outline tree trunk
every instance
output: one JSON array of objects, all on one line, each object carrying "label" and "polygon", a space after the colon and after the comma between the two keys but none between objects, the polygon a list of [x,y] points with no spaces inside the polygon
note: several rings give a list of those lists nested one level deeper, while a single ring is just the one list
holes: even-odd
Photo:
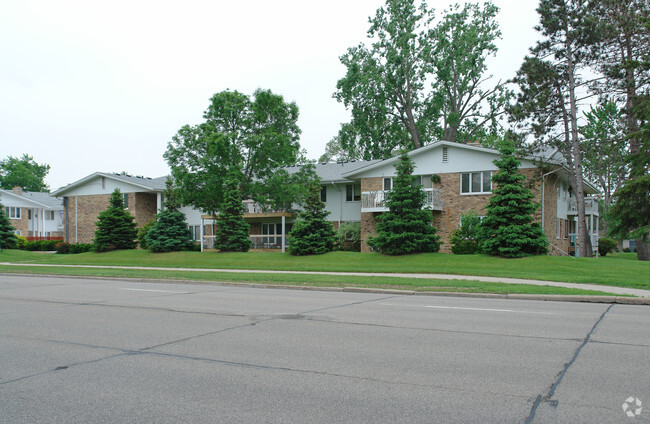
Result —
[{"label": "tree trunk", "polygon": [[635,240],[636,244],[637,256],[638,260],[646,261],[650,261],[650,242],[646,241],[645,244],[642,239],[637,239]]},{"label": "tree trunk", "polygon": [[585,257],[592,257],[592,247],[590,234],[587,230],[586,222],[582,165],[581,158],[580,142],[578,134],[577,115],[577,103],[575,95],[575,66],[573,62],[572,49],[571,43],[567,41],[566,46],[567,64],[568,68],[567,70],[569,86],[570,112],[571,151],[572,151],[575,180],[574,192],[576,197],[576,202],[578,214],[577,224],[576,247],[578,252],[578,256]]}]

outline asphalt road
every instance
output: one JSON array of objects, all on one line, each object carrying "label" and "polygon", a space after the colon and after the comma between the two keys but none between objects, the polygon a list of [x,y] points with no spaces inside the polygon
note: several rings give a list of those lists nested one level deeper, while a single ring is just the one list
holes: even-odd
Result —
[{"label": "asphalt road", "polygon": [[[232,286],[0,275],[0,423],[165,423],[188,422],[225,423],[566,423],[650,422],[650,306],[572,303],[249,288]],[[625,412],[640,413],[632,420]]]}]

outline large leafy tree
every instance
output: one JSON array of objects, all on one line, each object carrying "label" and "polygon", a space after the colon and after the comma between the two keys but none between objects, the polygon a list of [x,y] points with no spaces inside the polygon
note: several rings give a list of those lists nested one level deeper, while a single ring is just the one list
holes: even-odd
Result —
[{"label": "large leafy tree", "polygon": [[119,189],[115,189],[111,195],[110,200],[109,207],[98,215],[97,228],[95,232],[95,237],[93,241],[95,251],[100,252],[125,249],[134,249],[137,245],[137,231],[133,216],[127,211],[124,208],[123,196]]},{"label": "large leafy tree", "polygon": [[34,161],[32,156],[24,154],[20,158],[9,156],[0,162],[0,188],[5,189],[10,189],[17,186],[21,187],[24,191],[44,192],[48,192],[48,187],[44,180],[50,169],[50,165],[46,164],[39,164]]},{"label": "large leafy tree", "polygon": [[9,219],[5,213],[5,207],[0,203],[0,250],[3,248],[15,248],[17,245],[17,240],[15,234],[15,228],[11,224]]},{"label": "large leafy tree", "polygon": [[297,125],[298,109],[295,103],[286,103],[282,96],[274,94],[269,90],[258,90],[251,96],[228,90],[216,94],[212,97],[208,108],[204,113],[204,122],[195,126],[184,125],[168,144],[164,156],[171,168],[174,179],[178,185],[180,198],[183,204],[191,205],[210,214],[216,214],[221,208],[224,198],[224,183],[229,167],[238,167],[241,171],[240,189],[244,197],[250,197],[279,167],[296,164],[300,151],[298,142],[300,131]]},{"label": "large leafy tree", "polygon": [[393,188],[387,195],[386,206],[390,209],[379,216],[379,221],[376,227],[378,236],[369,238],[368,243],[375,251],[390,255],[399,255],[426,252],[435,252],[439,250],[440,243],[436,228],[432,224],[432,212],[424,209],[425,194],[421,186],[415,185],[415,179],[413,175],[414,165],[407,153],[403,151],[396,166],[396,176],[393,182]]},{"label": "large leafy tree", "polygon": [[584,113],[586,124],[580,127],[580,133],[583,137],[581,144],[583,155],[585,176],[597,184],[604,196],[604,205],[606,209],[610,206],[613,193],[625,180],[627,173],[626,159],[627,153],[627,142],[623,118],[616,104],[612,101],[607,101],[600,105],[591,107],[589,112]]},{"label": "large leafy tree", "polygon": [[329,213],[325,209],[325,203],[321,201],[320,195],[321,191],[320,181],[316,178],[308,183],[308,194],[302,204],[302,210],[299,212],[298,219],[289,234],[290,242],[289,246],[291,254],[299,256],[318,254],[323,254],[332,251],[336,243],[335,233],[332,223],[327,220]]},{"label": "large leafy tree", "polygon": [[224,188],[224,202],[218,217],[218,221],[214,247],[222,251],[232,251],[245,252],[249,250],[251,246],[251,242],[249,238],[249,233],[250,225],[243,219],[244,208],[242,202],[241,194],[239,190],[239,181],[241,181],[241,173],[239,169],[235,167],[231,167],[228,172]]},{"label": "large leafy tree", "polygon": [[435,75],[428,101],[431,107],[439,112],[443,140],[464,142],[473,140],[485,133],[500,133],[498,118],[504,111],[506,103],[512,94],[501,81],[491,86],[486,84],[491,77],[487,73],[487,58],[496,56],[497,48],[494,41],[502,37],[496,19],[499,8],[488,2],[483,7],[473,3],[465,3],[462,8],[457,4],[445,13],[440,23],[429,32],[425,49],[425,53],[429,68]]},{"label": "large leafy tree", "polygon": [[457,7],[447,14],[434,29],[429,28],[435,13],[422,1],[418,7],[415,0],[387,0],[385,7],[378,9],[368,31],[369,45],[363,44],[350,48],[340,59],[347,69],[345,77],[339,80],[334,97],[352,111],[352,119],[349,125],[342,127],[338,137],[341,148],[351,156],[359,152],[364,159],[387,158],[398,148],[419,148],[434,139],[443,137],[451,141],[463,141],[471,138],[474,131],[494,119],[505,94],[500,83],[494,88],[485,89],[485,59],[496,52],[494,41],[501,36],[494,19],[498,9],[489,2],[482,8],[476,5],[467,5],[462,9]]},{"label": "large leafy tree", "polygon": [[540,17],[540,25],[536,27],[542,38],[531,51],[531,57],[526,57],[515,79],[520,89],[517,105],[513,109],[513,116],[524,126],[529,126],[530,131],[539,141],[559,148],[567,162],[570,173],[570,182],[576,197],[578,213],[577,224],[577,247],[579,256],[591,256],[592,252],[591,240],[586,226],[583,178],[583,170],[581,144],[579,135],[578,112],[580,101],[578,87],[586,82],[580,80],[580,70],[586,67],[589,63],[591,49],[596,39],[596,21],[593,15],[587,13],[587,0],[541,0],[537,11]]},{"label": "large leafy tree", "polygon": [[493,162],[499,170],[492,176],[493,192],[486,207],[486,216],[481,222],[479,229],[482,250],[487,254],[513,258],[547,253],[548,242],[539,223],[533,222],[532,215],[539,206],[531,201],[535,197],[525,185],[526,177],[519,172],[520,161],[515,156],[514,144],[510,141],[504,141],[500,147],[501,157]]},{"label": "large leafy tree", "polygon": [[165,203],[164,202],[165,209],[158,213],[153,224],[148,230],[145,236],[146,246],[154,252],[164,252],[190,250],[195,244],[192,238],[192,232],[187,226],[185,214],[179,210],[180,205],[177,198],[176,190],[171,179],[166,180],[166,188],[164,193]]},{"label": "large leafy tree", "polygon": [[639,143],[639,151],[629,156],[630,176],[623,186],[616,191],[614,197],[615,201],[609,213],[615,218],[610,232],[624,238],[636,238],[637,256],[639,260],[650,260],[650,96],[636,106],[635,113],[641,124],[639,131],[634,134]]}]

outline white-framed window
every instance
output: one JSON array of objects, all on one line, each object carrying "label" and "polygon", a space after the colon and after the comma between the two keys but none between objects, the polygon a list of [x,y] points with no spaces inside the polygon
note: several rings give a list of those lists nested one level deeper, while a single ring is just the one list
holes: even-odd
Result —
[{"label": "white-framed window", "polygon": [[491,176],[493,171],[484,171],[480,172],[461,173],[461,194],[484,194],[491,193],[492,189]]},{"label": "white-framed window", "polygon": [[326,202],[327,200],[327,187],[325,186],[321,186],[320,199],[322,202]]},{"label": "white-framed window", "polygon": [[5,212],[8,218],[13,219],[20,219],[21,217],[21,208],[19,207],[5,207]]},{"label": "white-framed window", "polygon": [[44,214],[45,220],[54,220],[55,215],[55,211],[44,211]]},{"label": "white-framed window", "polygon": [[21,230],[15,230],[14,233],[15,235],[19,236],[23,235],[22,234]]},{"label": "white-framed window", "polygon": [[191,231],[192,233],[192,237],[194,241],[200,241],[201,237],[200,231],[201,227],[200,225],[188,225],[188,227]]},{"label": "white-framed window", "polygon": [[393,186],[391,177],[387,177],[383,178],[383,189],[384,191],[388,191],[392,190]]},{"label": "white-framed window", "polygon": [[123,195],[123,199],[124,209],[128,209],[129,208],[128,193],[124,193]]},{"label": "white-framed window", "polygon": [[557,225],[556,234],[556,238],[559,239],[561,238],[562,226],[563,228],[562,221],[564,221],[560,218],[557,218]]},{"label": "white-framed window", "polygon": [[359,184],[349,184],[347,185],[346,186],[346,201],[350,202],[352,201],[357,202],[361,200],[361,185]]}]

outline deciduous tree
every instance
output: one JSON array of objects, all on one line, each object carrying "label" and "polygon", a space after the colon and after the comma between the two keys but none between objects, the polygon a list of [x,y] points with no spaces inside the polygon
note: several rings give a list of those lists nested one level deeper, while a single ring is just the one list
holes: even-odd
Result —
[{"label": "deciduous tree", "polygon": [[44,180],[50,169],[50,165],[46,164],[39,164],[34,161],[32,156],[25,154],[20,158],[9,156],[4,160],[0,162],[0,188],[5,189],[11,189],[17,186],[21,187],[24,191],[44,192],[48,192],[48,187]]},{"label": "deciduous tree", "polygon": [[239,187],[244,197],[250,196],[256,185],[262,185],[279,167],[296,164],[300,150],[298,142],[300,131],[297,125],[298,109],[295,103],[286,103],[282,96],[274,94],[269,90],[258,90],[251,97],[235,91],[224,91],[214,95],[208,108],[204,113],[205,122],[194,126],[187,125],[181,128],[168,145],[164,156],[171,168],[183,204],[193,206],[209,214],[215,214],[220,210],[224,200],[224,184],[228,169],[234,166],[240,169],[242,178]]}]

